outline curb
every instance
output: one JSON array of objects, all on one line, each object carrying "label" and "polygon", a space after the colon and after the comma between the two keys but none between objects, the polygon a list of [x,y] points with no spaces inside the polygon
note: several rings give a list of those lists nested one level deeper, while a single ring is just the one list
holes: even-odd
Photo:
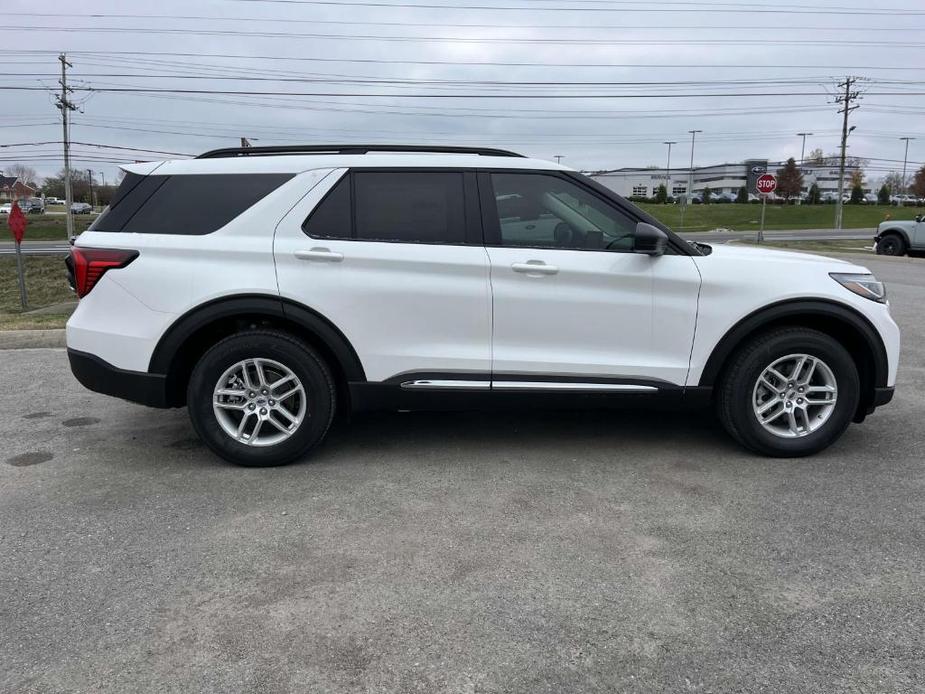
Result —
[{"label": "curb", "polygon": [[13,349],[40,348],[62,348],[66,347],[65,329],[45,329],[43,330],[20,330],[0,331],[0,350]]}]

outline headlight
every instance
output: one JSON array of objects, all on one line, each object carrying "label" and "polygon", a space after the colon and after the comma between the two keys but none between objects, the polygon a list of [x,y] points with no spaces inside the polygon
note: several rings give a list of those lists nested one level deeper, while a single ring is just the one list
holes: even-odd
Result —
[{"label": "headlight", "polygon": [[881,303],[886,303],[886,290],[884,284],[876,279],[872,274],[830,273],[830,277],[850,291],[865,298]]}]

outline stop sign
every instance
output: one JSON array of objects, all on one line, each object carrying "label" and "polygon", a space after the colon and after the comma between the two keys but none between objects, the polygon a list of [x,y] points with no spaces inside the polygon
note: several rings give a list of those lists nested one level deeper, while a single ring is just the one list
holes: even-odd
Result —
[{"label": "stop sign", "polygon": [[13,201],[8,220],[8,225],[16,243],[21,244],[27,223],[27,221],[16,201]]},{"label": "stop sign", "polygon": [[777,187],[777,178],[772,174],[765,173],[758,177],[756,181],[756,189],[759,194],[766,195],[774,192]]}]

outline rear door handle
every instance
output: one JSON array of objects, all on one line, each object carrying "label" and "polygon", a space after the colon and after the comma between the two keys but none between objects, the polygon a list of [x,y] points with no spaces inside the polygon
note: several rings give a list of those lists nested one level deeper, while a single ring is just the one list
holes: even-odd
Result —
[{"label": "rear door handle", "polygon": [[532,260],[524,263],[513,263],[511,267],[513,271],[533,275],[553,275],[558,273],[559,269],[557,266],[549,265],[542,261]]},{"label": "rear door handle", "polygon": [[309,250],[297,250],[294,254],[297,259],[303,260],[329,262],[341,262],[344,257],[342,253],[333,251],[326,248],[313,248]]}]

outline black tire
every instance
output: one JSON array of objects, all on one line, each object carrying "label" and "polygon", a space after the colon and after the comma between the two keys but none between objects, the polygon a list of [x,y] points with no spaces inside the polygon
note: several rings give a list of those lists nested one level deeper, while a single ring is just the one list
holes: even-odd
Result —
[{"label": "black tire", "polygon": [[879,241],[876,248],[877,255],[896,256],[903,256],[907,251],[904,239],[900,235],[893,233],[887,233]]},{"label": "black tire", "polygon": [[[304,456],[324,439],[332,421],[335,410],[335,381],[325,361],[312,349],[288,333],[274,330],[255,330],[230,336],[222,340],[209,349],[194,367],[187,389],[187,401],[190,417],[195,431],[210,449],[224,459],[239,465],[253,467],[267,467],[287,464]],[[238,362],[252,358],[270,359],[284,365],[295,374],[305,388],[307,411],[299,427],[286,439],[276,444],[263,447],[250,446],[234,439],[223,430],[213,410],[213,394],[217,383],[224,372]]]},{"label": "black tire", "polygon": [[[856,364],[846,349],[832,337],[811,329],[794,327],[777,329],[754,338],[735,352],[718,385],[716,402],[718,415],[729,434],[742,445],[755,452],[774,457],[797,457],[811,455],[825,449],[839,438],[853,419],[860,398],[860,383]],[[838,392],[835,407],[828,419],[815,431],[796,438],[784,438],[767,431],[759,422],[752,403],[755,386],[764,370],[776,360],[791,354],[807,354],[820,359],[827,364],[835,378]]]}]

